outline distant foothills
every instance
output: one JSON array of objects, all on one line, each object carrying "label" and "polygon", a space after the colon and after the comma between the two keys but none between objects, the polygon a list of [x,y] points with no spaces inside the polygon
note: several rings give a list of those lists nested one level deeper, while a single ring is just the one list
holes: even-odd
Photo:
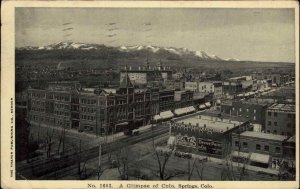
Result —
[{"label": "distant foothills", "polygon": [[[73,67],[71,63],[81,61],[81,63],[93,62],[98,64],[103,63],[103,67],[130,65],[137,66],[145,65],[144,64],[147,59],[154,62],[161,61],[167,65],[176,67],[189,66],[200,66],[209,63],[220,63],[215,66],[225,62],[227,67],[231,63],[235,64],[244,63],[268,63],[273,65],[274,62],[243,61],[233,58],[225,59],[218,56],[209,54],[203,51],[193,51],[186,48],[162,47],[149,45],[141,46],[121,46],[115,47],[102,44],[96,44],[68,42],[61,42],[45,46],[29,46],[16,48],[16,60],[17,64],[24,61],[29,61],[33,62],[43,60],[43,62],[51,62],[51,60],[56,61],[56,63],[60,62],[67,67]],[[289,63],[287,62],[279,62],[282,63]]]}]

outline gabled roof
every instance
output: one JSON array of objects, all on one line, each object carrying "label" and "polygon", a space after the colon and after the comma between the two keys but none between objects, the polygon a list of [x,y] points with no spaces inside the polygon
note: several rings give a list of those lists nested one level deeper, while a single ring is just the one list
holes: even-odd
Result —
[{"label": "gabled roof", "polygon": [[122,81],[120,85],[120,88],[133,88],[134,87],[127,73],[126,76]]}]

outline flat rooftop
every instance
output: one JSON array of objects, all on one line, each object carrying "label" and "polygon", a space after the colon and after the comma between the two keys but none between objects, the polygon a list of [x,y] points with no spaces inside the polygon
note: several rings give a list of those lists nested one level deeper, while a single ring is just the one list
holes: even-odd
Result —
[{"label": "flat rooftop", "polygon": [[274,104],[267,109],[269,110],[282,111],[295,112],[295,105],[291,104],[276,104],[278,103]]},{"label": "flat rooftop", "polygon": [[230,119],[216,117],[212,116],[204,115],[195,115],[195,116],[184,118],[186,119],[178,120],[177,123],[182,123],[182,122],[187,125],[190,124],[194,126],[199,125],[199,127],[204,127],[205,124],[207,128],[215,130],[220,130],[224,131],[232,129],[244,123],[244,122],[230,120]]},{"label": "flat rooftop", "polygon": [[277,135],[266,133],[258,132],[250,131],[246,131],[240,134],[240,136],[250,137],[257,138],[258,138],[270,140],[280,141],[284,141],[287,137],[282,135]]}]

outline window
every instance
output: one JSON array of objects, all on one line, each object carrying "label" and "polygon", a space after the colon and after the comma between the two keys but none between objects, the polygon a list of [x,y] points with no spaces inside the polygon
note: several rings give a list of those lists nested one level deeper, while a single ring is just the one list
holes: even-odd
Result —
[{"label": "window", "polygon": [[239,111],[241,112],[242,110],[240,107]]},{"label": "window", "polygon": [[271,126],[271,121],[268,121],[268,126]]},{"label": "window", "polygon": [[290,128],[291,127],[291,123],[287,123],[287,127]]},{"label": "window", "polygon": [[274,112],[274,117],[277,117],[277,112]]},{"label": "window", "polygon": [[256,121],[256,116],[255,117],[254,115],[253,120]]},{"label": "window", "polygon": [[256,150],[261,150],[261,145],[260,144],[256,144]]},{"label": "window", "polygon": [[239,147],[239,141],[235,141],[235,146],[238,147]]},{"label": "window", "polygon": [[276,134],[277,134],[277,130],[274,130],[273,133]]},{"label": "window", "polygon": [[272,112],[268,112],[268,116],[271,116],[272,114]]},{"label": "window", "polygon": [[265,146],[264,147],[264,151],[269,151],[269,146],[267,145]]},{"label": "window", "polygon": [[246,148],[248,147],[247,142],[243,142],[243,147]]},{"label": "window", "polygon": [[277,126],[277,122],[274,122],[274,126]]},{"label": "window", "polygon": [[280,153],[280,147],[276,147],[275,149],[275,153]]},{"label": "window", "polygon": [[247,108],[246,110],[248,114],[249,110],[249,109]]},{"label": "window", "polygon": [[254,109],[254,113],[256,113],[256,109]]}]

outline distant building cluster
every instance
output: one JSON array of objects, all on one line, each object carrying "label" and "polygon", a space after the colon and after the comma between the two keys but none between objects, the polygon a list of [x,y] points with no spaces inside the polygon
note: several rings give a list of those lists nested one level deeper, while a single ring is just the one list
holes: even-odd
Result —
[{"label": "distant building cluster", "polygon": [[163,65],[161,61],[155,66],[151,66],[147,60],[145,66],[134,68],[130,66],[126,66],[119,71],[120,81],[119,86],[115,87],[107,86],[84,87],[78,82],[53,82],[45,89],[34,89],[29,87],[26,93],[21,95],[23,102],[17,104],[17,109],[28,119],[31,124],[42,124],[57,127],[63,127],[99,135],[106,135],[123,131],[128,132],[144,125],[170,121],[170,135],[168,145],[176,145],[176,150],[220,158],[231,156],[234,161],[246,160],[249,164],[254,166],[278,168],[283,159],[295,159],[295,132],[296,128],[295,107],[295,93],[294,78],[288,74],[276,73],[265,74],[255,73],[250,75],[233,77],[219,80],[204,73],[197,75],[190,73],[185,70],[175,71],[171,68]]}]

